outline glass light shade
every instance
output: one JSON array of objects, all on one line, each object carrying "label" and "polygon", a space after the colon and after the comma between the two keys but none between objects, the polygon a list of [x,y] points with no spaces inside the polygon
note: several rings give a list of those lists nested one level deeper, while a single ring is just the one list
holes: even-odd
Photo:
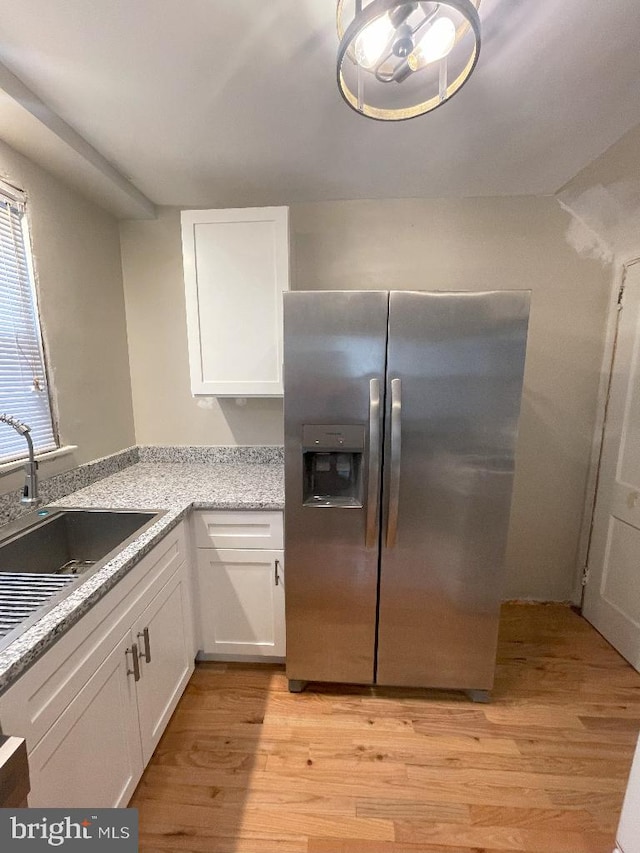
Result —
[{"label": "glass light shade", "polygon": [[371,69],[376,65],[396,30],[386,14],[379,18],[375,19],[362,30],[356,39],[354,47],[356,62],[363,68]]},{"label": "glass light shade", "polygon": [[441,0],[437,2],[416,2],[405,0],[337,0],[337,25],[340,41],[337,64],[337,80],[340,93],[350,107],[365,117],[387,121],[403,120],[425,114],[444,103],[460,90],[473,71],[478,60],[481,38],[478,11],[480,0]]},{"label": "glass light shade", "polygon": [[445,57],[452,51],[456,38],[456,28],[454,22],[446,16],[436,18],[426,31],[414,50],[407,59],[413,72]]}]

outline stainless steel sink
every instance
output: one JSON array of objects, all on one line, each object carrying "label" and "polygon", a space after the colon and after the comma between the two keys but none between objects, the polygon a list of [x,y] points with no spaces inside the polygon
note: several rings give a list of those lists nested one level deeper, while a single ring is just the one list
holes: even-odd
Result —
[{"label": "stainless steel sink", "polygon": [[92,567],[115,548],[127,540],[156,516],[153,512],[96,510],[44,510],[48,515],[40,515],[24,530],[9,538],[0,539],[0,572],[50,574],[78,574]]},{"label": "stainless steel sink", "polygon": [[165,513],[151,510],[120,510],[44,508],[0,529],[0,639],[0,649],[4,647],[67,595],[89,575],[94,573]]}]

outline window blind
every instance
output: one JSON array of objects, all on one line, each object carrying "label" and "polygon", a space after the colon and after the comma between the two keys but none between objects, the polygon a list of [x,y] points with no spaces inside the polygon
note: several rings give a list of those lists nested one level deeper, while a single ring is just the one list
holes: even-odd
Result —
[{"label": "window blind", "polygon": [[[36,453],[54,449],[57,445],[52,419],[38,316],[24,199],[23,194],[0,182],[0,412],[12,415],[31,427],[31,435]],[[24,438],[7,425],[0,423],[0,463],[22,458],[27,455],[27,446]]]}]

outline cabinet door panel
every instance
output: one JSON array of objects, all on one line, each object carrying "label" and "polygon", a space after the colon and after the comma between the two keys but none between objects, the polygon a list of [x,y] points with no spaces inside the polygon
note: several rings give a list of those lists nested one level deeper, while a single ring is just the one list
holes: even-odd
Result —
[{"label": "cabinet door panel", "polygon": [[29,797],[29,807],[119,807],[127,804],[142,773],[143,767],[136,701],[135,681],[127,674],[132,656],[124,654],[131,645],[131,635],[127,633],[108,656],[69,706],[29,755],[30,772],[32,788]]},{"label": "cabinet door panel", "polygon": [[283,552],[279,550],[266,551],[252,550],[198,550],[199,605],[203,651],[207,654],[243,657],[248,656],[283,657],[285,652],[284,621],[284,583]]},{"label": "cabinet door panel", "polygon": [[282,396],[282,292],[288,289],[288,207],[182,211],[182,236],[192,393],[225,396]]},{"label": "cabinet door panel", "polygon": [[[184,565],[156,596],[134,626],[133,632],[140,651],[141,678],[137,685],[138,706],[144,763],[148,762],[181,695],[194,669],[194,660],[192,651],[191,604],[189,592],[189,576]],[[147,651],[149,660],[144,657]]]}]

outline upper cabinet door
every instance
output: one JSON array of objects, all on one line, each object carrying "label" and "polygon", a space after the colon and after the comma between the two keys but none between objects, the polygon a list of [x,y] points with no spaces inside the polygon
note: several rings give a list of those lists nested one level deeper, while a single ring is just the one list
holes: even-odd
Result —
[{"label": "upper cabinet door", "polygon": [[261,397],[282,396],[282,293],[289,289],[288,207],[182,211],[182,236],[192,394],[200,395],[241,397],[256,396]]}]

